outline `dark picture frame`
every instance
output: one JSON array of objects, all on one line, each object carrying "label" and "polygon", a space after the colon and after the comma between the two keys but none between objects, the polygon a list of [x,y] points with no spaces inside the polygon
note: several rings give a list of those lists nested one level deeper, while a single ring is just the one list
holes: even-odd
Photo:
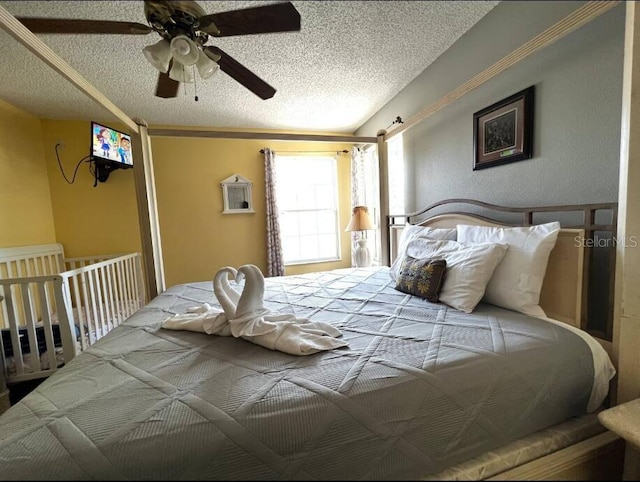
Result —
[{"label": "dark picture frame", "polygon": [[532,158],[534,86],[529,87],[487,107],[473,114],[474,161],[473,170],[477,170]]}]

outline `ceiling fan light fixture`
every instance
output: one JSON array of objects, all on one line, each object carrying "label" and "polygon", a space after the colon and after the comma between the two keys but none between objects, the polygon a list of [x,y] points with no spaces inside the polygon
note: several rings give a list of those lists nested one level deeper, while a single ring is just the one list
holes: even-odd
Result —
[{"label": "ceiling fan light fixture", "polygon": [[203,51],[200,51],[196,66],[199,74],[202,79],[206,79],[209,78],[215,74],[219,68],[218,64],[210,59]]},{"label": "ceiling fan light fixture", "polygon": [[188,66],[183,65],[174,58],[172,67],[169,73],[169,77],[174,80],[178,82],[189,83],[193,83],[194,79],[192,69]]},{"label": "ceiling fan light fixture", "polygon": [[171,40],[170,47],[171,53],[174,59],[186,66],[192,65],[197,62],[199,55],[199,49],[195,43],[185,35],[178,35]]},{"label": "ceiling fan light fixture", "polygon": [[147,46],[143,49],[143,53],[149,62],[159,71],[163,73],[167,73],[171,57],[170,43],[166,40],[162,39],[160,41],[152,45]]}]

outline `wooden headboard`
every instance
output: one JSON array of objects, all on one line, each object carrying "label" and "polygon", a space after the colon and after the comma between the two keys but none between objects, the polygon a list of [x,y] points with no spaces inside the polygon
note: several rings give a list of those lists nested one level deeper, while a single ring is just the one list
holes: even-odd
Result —
[{"label": "wooden headboard", "polygon": [[[602,204],[552,206],[533,208],[510,208],[467,199],[452,199],[437,203],[415,213],[389,216],[389,243],[390,263],[395,259],[402,230],[407,224],[411,224],[440,228],[454,228],[459,224],[467,224],[485,226],[528,226],[539,223],[534,222],[534,216],[544,213],[546,217],[543,222],[551,222],[550,214],[561,213],[582,212],[582,223],[574,223],[561,229],[555,246],[551,253],[540,297],[540,305],[549,317],[586,330],[588,315],[589,269],[595,232],[606,231],[615,235],[617,207],[616,203]],[[596,213],[602,210],[611,211],[611,223],[596,224]],[[608,274],[611,289],[609,299],[613,299],[613,267],[615,263],[615,247],[611,246],[611,268]],[[611,340],[611,333],[593,331],[594,336],[606,340]],[[522,216],[522,222],[504,222],[507,216]],[[441,207],[455,203],[456,212],[448,212]],[[485,216],[485,212],[499,212],[492,218]],[[429,215],[435,208],[439,208],[439,213]],[[612,317],[607,323],[611,327]]]}]

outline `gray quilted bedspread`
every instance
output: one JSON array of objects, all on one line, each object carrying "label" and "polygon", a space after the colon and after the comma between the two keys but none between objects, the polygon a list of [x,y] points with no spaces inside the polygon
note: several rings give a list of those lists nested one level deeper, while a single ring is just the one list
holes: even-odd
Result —
[{"label": "gray quilted bedspread", "polygon": [[354,479],[410,479],[433,473],[520,437],[585,412],[593,381],[593,359],[587,344],[574,333],[551,323],[483,304],[469,315],[394,290],[385,268],[345,270],[266,279],[265,307],[337,325],[350,347],[300,357],[284,354],[235,338],[160,329],[162,320],[203,302],[215,303],[211,283],[195,283],[172,287],[62,369],[0,418],[0,479],[290,479],[301,480]]}]

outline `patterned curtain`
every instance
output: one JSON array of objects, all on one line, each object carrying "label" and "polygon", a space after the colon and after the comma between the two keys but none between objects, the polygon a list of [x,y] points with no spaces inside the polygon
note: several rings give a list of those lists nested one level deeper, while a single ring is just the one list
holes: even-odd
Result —
[{"label": "patterned curtain", "polygon": [[267,236],[267,276],[283,276],[285,272],[283,259],[276,194],[275,152],[268,148],[264,148],[265,168],[265,184],[266,206]]},{"label": "patterned curtain", "polygon": [[365,188],[364,169],[364,156],[362,150],[354,145],[351,151],[351,181],[352,193],[351,197],[352,207],[364,204],[365,193],[364,195]]},{"label": "patterned curtain", "polygon": [[[351,207],[363,205],[365,201],[364,155],[361,149],[355,146],[353,146],[351,150]],[[355,231],[351,233],[352,243],[352,266],[355,266],[354,253],[356,243],[362,234]]]}]

